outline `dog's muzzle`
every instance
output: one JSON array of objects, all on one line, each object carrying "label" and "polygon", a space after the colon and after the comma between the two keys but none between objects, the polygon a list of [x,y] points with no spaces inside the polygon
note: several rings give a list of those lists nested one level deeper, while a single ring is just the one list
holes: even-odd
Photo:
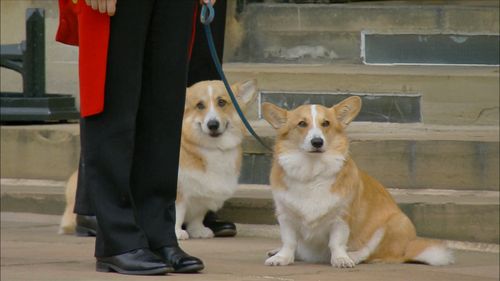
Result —
[{"label": "dog's muzzle", "polygon": [[219,131],[220,126],[220,122],[218,120],[212,119],[207,122],[207,127],[209,131],[209,135],[213,137],[217,137],[222,134]]}]

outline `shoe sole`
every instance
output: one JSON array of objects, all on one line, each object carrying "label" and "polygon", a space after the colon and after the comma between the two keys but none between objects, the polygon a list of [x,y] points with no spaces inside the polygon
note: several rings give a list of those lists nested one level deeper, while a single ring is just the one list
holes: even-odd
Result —
[{"label": "shoe sole", "polygon": [[187,266],[177,270],[174,270],[173,274],[174,273],[196,273],[204,269],[204,265],[200,264],[202,265],[195,265]]},{"label": "shoe sole", "polygon": [[96,231],[92,229],[80,226],[76,226],[75,231],[76,236],[83,237],[91,237],[96,236]]},{"label": "shoe sole", "polygon": [[232,237],[236,236],[237,232],[236,230],[232,229],[223,229],[225,230],[221,230],[215,233],[214,234],[215,237]]},{"label": "shoe sole", "polygon": [[174,272],[173,268],[165,267],[156,268],[147,270],[137,270],[135,271],[125,270],[112,264],[110,264],[102,262],[96,262],[96,271],[99,272],[116,272],[121,274],[132,275],[160,275]]}]

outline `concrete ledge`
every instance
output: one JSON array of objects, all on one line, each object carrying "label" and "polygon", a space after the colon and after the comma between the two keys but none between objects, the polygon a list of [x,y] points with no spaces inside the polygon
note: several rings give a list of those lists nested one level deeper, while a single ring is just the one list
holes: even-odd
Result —
[{"label": "concrete ledge", "polygon": [[[499,106],[499,98],[498,69],[494,67],[406,66],[375,66],[348,64],[312,65],[286,64],[237,63],[225,63],[224,68],[229,81],[237,81],[257,78],[259,84],[259,88],[266,91],[295,92],[300,91],[312,93],[317,92],[376,93],[420,94],[422,98],[421,107],[423,122],[427,124],[458,125],[487,125],[498,126]],[[249,116],[255,120],[258,104],[250,106]]]},{"label": "concrete ledge", "polygon": [[[499,244],[499,192],[487,191],[426,190],[407,190],[389,189],[402,209],[415,224],[419,235],[434,238]],[[64,182],[28,180],[1,179],[1,212],[27,212],[47,214],[62,214],[64,207]],[[274,214],[274,206],[270,188],[265,185],[241,185],[234,197],[228,200],[219,213],[223,218],[245,224],[262,224],[273,225],[277,223]]]},{"label": "concrete ledge", "polygon": [[18,178],[45,179],[66,180],[76,169],[80,154],[79,137],[79,128],[78,124],[67,124],[63,125],[1,126],[1,140],[0,144],[1,152],[1,171],[2,177]]},{"label": "concrete ledge", "polygon": [[[418,234],[422,236],[443,239],[492,243],[499,244],[499,192],[485,191],[428,190],[411,190],[389,189],[401,208],[415,224]],[[274,208],[270,189],[266,186],[252,185],[243,185],[234,197],[228,200],[220,213],[222,217],[242,223],[259,224],[275,224]]]},{"label": "concrete ledge", "polygon": [[[498,172],[499,168],[499,126],[455,126],[412,124],[395,124],[360,122],[354,122],[349,128],[348,133],[352,141],[351,150],[354,158],[359,167],[363,169],[389,187],[406,188],[417,188],[498,190],[499,186]],[[3,178],[16,178],[66,180],[77,167],[79,155],[79,131],[78,124],[57,125],[13,126],[1,126],[1,173]],[[248,135],[243,142],[245,157],[241,178],[241,183],[258,183],[267,184],[271,158],[269,152]],[[257,132],[272,146],[275,131],[263,120],[251,122]]]}]

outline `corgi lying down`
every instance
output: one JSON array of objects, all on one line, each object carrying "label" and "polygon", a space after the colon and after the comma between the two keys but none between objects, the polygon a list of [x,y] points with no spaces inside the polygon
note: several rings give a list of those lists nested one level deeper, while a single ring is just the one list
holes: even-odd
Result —
[{"label": "corgi lying down", "polygon": [[359,113],[362,100],[358,97],[350,97],[329,109],[320,105],[303,105],[292,111],[287,111],[269,103],[263,104],[263,117],[278,131],[270,179],[281,233],[282,248],[269,253],[270,257],[265,261],[266,265],[276,266],[292,264],[295,259],[311,262],[328,262],[338,268],[349,268],[363,262],[418,262],[433,265],[445,265],[453,262],[452,252],[441,243],[417,237],[415,227],[405,214],[400,210],[392,197],[378,181],[358,169],[349,154],[349,142],[345,132],[346,127]]},{"label": "corgi lying down", "polygon": [[[215,211],[220,209],[225,201],[233,195],[237,188],[242,156],[243,125],[233,106],[222,81],[203,81],[193,85],[187,89],[185,109],[182,130],[176,210],[176,223],[175,230],[178,239],[199,238],[209,238],[214,236],[213,231],[203,225],[204,217],[208,210]],[[70,178],[66,187],[66,208],[60,223],[59,234],[66,234],[74,233],[76,224],[76,216],[73,212],[74,207],[77,182],[77,171]],[[257,92],[256,80],[249,80],[231,85],[232,89],[235,94],[242,109],[253,100]],[[182,224],[186,224],[186,230],[182,229]]]}]

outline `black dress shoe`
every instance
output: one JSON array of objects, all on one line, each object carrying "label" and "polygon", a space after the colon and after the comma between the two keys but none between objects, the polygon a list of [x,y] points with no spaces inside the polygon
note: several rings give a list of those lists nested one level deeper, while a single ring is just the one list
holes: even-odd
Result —
[{"label": "black dress shoe", "polygon": [[138,249],[122,254],[109,257],[97,257],[96,266],[96,271],[101,272],[117,272],[122,274],[137,275],[158,275],[174,271],[172,267],[168,265],[148,249]]},{"label": "black dress shoe", "polygon": [[172,247],[163,247],[154,251],[155,254],[159,256],[162,260],[168,264],[171,264],[173,268],[175,273],[194,273],[200,271],[204,269],[204,265],[201,260],[186,253],[178,246],[174,246]]},{"label": "black dress shoe", "polygon": [[205,227],[206,226],[213,231],[215,237],[232,237],[236,235],[237,233],[235,224],[231,222],[223,221],[218,219],[217,215],[213,212],[209,211],[205,216],[203,223]]},{"label": "black dress shoe", "polygon": [[96,236],[97,228],[97,220],[96,216],[77,215],[76,220],[76,225],[75,232],[77,236],[86,236],[84,237],[92,236]]}]

